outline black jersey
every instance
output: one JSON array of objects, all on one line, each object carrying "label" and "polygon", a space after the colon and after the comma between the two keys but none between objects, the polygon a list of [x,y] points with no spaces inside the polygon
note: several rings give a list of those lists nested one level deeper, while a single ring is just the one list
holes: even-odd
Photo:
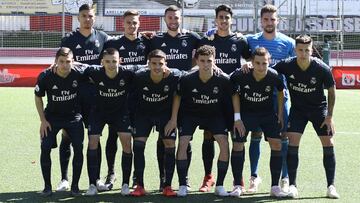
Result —
[{"label": "black jersey", "polygon": [[79,30],[77,30],[67,34],[61,41],[61,47],[67,47],[71,49],[74,55],[74,60],[78,62],[94,65],[100,65],[100,55],[103,49],[105,42],[109,40],[109,36],[105,32],[96,30],[94,29],[92,33],[87,37],[82,35]]},{"label": "black jersey", "polygon": [[141,115],[142,114],[151,115],[155,116],[161,114],[167,113],[171,114],[171,110],[173,98],[175,94],[178,82],[181,75],[180,71],[176,69],[171,69],[171,73],[168,77],[164,78],[158,83],[154,83],[150,76],[150,70],[141,70],[137,72],[134,81],[134,88],[137,102],[136,109],[137,113]]},{"label": "black jersey", "polygon": [[241,112],[255,113],[260,114],[265,113],[263,114],[274,112],[274,104],[273,93],[276,87],[277,91],[282,91],[284,88],[281,78],[278,74],[274,69],[268,68],[267,74],[262,80],[258,81],[254,78],[253,73],[253,69],[251,69],[249,73],[243,73],[242,70],[236,70],[231,76],[231,80],[233,84],[234,90],[240,95],[240,100]]},{"label": "black jersey", "polygon": [[179,114],[185,114],[198,117],[222,116],[224,115],[222,105],[224,99],[233,94],[231,83],[228,76],[224,73],[216,73],[205,83],[201,81],[199,75],[199,70],[193,71],[188,74],[181,77],[178,87],[177,94],[181,96],[181,104]]},{"label": "black jersey", "polygon": [[64,78],[61,77],[55,73],[54,74],[52,69],[47,69],[39,74],[35,88],[35,95],[39,97],[43,97],[47,94],[47,104],[45,110],[45,115],[55,119],[64,120],[70,119],[80,112],[80,108],[78,98],[78,86],[81,80],[81,74],[73,68],[68,76]]},{"label": "black jersey", "polygon": [[204,37],[201,41],[199,45],[207,45],[214,46],[216,49],[215,64],[220,68],[226,73],[229,74],[238,68],[241,68],[241,58],[245,59],[249,59],[251,56],[251,52],[249,46],[245,37],[238,37],[234,34],[229,35],[225,37],[221,37],[215,33],[214,39],[210,40]]},{"label": "black jersey", "polygon": [[133,65],[127,66],[119,66],[119,71],[115,78],[110,78],[106,75],[104,66],[99,66],[93,65],[85,69],[84,74],[85,76],[90,78],[94,83],[97,91],[96,100],[96,108],[101,111],[105,113],[111,113],[115,112],[120,111],[126,112],[127,108],[126,102],[129,91],[130,86],[134,76],[134,72],[137,70],[138,66]]},{"label": "black jersey", "polygon": [[121,63],[123,65],[135,64],[146,65],[147,63],[147,56],[149,52],[150,46],[150,41],[140,36],[134,40],[131,40],[124,36],[120,36],[118,37],[110,40],[105,43],[104,49],[109,48],[114,48],[118,50],[119,52],[120,57],[122,58]]},{"label": "black jersey", "polygon": [[274,69],[280,73],[285,75],[287,81],[287,85],[290,93],[291,103],[292,106],[301,110],[310,110],[314,109],[323,108],[327,106],[326,97],[324,93],[324,88],[327,89],[335,85],[334,79],[330,69],[326,64],[319,59],[311,56],[310,66],[304,71],[297,65],[296,57],[292,57],[294,58],[287,59],[275,64]]},{"label": "black jersey", "polygon": [[186,71],[192,69],[192,60],[193,50],[197,48],[200,41],[200,36],[196,33],[191,32],[187,33],[179,33],[177,36],[173,37],[166,33],[162,33],[155,36],[151,39],[151,50],[158,49],[162,50],[166,55],[167,66],[173,68]]}]

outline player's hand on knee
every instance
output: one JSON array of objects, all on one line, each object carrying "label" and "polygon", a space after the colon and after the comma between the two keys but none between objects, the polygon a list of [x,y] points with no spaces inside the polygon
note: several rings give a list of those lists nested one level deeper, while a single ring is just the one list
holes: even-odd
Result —
[{"label": "player's hand on knee", "polygon": [[166,125],[164,130],[165,132],[165,136],[167,136],[171,135],[171,132],[176,129],[177,125],[177,121],[175,120],[169,120],[169,121]]},{"label": "player's hand on knee", "polygon": [[330,116],[326,116],[323,122],[320,127],[321,128],[323,128],[325,125],[327,128],[327,134],[330,135],[334,135],[335,133],[335,129],[333,121],[332,122],[332,117]]},{"label": "player's hand on knee", "polygon": [[234,122],[234,131],[239,133],[240,137],[241,137],[245,136],[246,130],[244,125],[242,121],[243,120],[238,120]]},{"label": "player's hand on knee", "polygon": [[40,137],[42,138],[47,136],[48,130],[51,131],[51,126],[49,122],[47,120],[43,120],[42,122],[41,120],[40,131]]}]

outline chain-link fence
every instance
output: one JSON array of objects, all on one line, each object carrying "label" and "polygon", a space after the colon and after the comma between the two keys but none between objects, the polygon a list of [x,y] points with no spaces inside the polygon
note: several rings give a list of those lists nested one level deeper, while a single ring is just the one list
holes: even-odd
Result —
[{"label": "chain-link fence", "polygon": [[95,27],[103,30],[111,35],[121,34],[123,27],[122,14],[129,9],[138,9],[141,13],[141,25],[140,30],[157,31],[164,31],[166,27],[163,20],[164,10],[170,5],[175,4],[182,8],[183,17],[182,22],[183,28],[201,33],[215,26],[214,20],[216,7],[221,4],[229,4],[234,10],[233,30],[244,34],[257,32],[261,31],[259,13],[262,6],[268,3],[276,5],[279,9],[279,15],[280,19],[279,30],[291,36],[295,36],[301,33],[308,33],[314,38],[317,52],[321,54],[321,47],[329,44],[331,48],[333,57],[346,58],[360,58],[357,52],[360,48],[360,4],[360,0],[238,0],[121,0],[38,0],[34,1],[22,0],[15,1],[11,0],[0,0],[0,51],[0,56],[24,55],[28,54],[27,49],[35,56],[51,55],[47,48],[57,48],[61,38],[67,32],[74,30],[78,27],[77,15],[78,7],[84,3],[91,3],[96,4],[96,13],[97,17]]}]

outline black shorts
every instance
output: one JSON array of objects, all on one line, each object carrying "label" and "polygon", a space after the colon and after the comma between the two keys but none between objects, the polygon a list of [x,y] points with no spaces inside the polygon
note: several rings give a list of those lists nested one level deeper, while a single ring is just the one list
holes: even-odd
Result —
[{"label": "black shorts", "polygon": [[89,120],[88,133],[90,135],[97,135],[101,134],[105,125],[106,124],[107,124],[116,132],[120,132],[131,133],[131,126],[129,117],[128,113],[119,112],[105,113],[99,110],[95,109],[93,109],[90,114]]},{"label": "black shorts", "polygon": [[[281,127],[278,122],[278,119],[275,113],[262,114],[246,113],[242,113],[241,116],[242,116],[242,120],[246,130],[246,135],[247,135],[249,131],[255,131],[260,128],[261,128],[264,134],[265,138],[268,138],[281,139],[280,135],[280,131]],[[246,138],[247,136],[240,137],[238,133],[236,131],[235,134],[232,134],[232,140],[235,142],[246,142]]]},{"label": "black shorts", "polygon": [[201,129],[205,129],[203,130],[209,131],[214,135],[221,134],[226,135],[228,134],[228,130],[226,126],[226,122],[224,117],[220,116],[208,117],[199,117],[184,115],[183,115],[179,117],[178,126],[179,132],[179,136],[187,136],[191,135],[192,136],[195,131],[197,126]]},{"label": "black shorts", "polygon": [[137,113],[134,118],[133,133],[133,137],[149,137],[149,135],[154,125],[159,133],[159,138],[164,139],[171,139],[175,140],[176,139],[176,135],[175,130],[171,134],[170,136],[165,136],[164,129],[166,125],[170,119],[170,115],[169,114],[163,115],[158,115],[150,116],[152,115],[141,114]]},{"label": "black shorts", "polygon": [[81,82],[79,86],[79,95],[81,107],[81,113],[83,117],[83,121],[86,128],[87,128],[89,124],[89,120],[90,114],[92,108],[95,104],[96,96],[96,89],[95,85],[89,82]]},{"label": "black shorts", "polygon": [[[328,135],[327,131],[327,127],[325,124],[322,129],[320,127],[323,122],[324,121],[327,114],[327,110],[325,108],[316,110],[310,110],[306,111],[293,108],[290,108],[290,112],[288,125],[287,132],[295,132],[303,134],[305,128],[309,120],[311,122],[318,136],[326,136]],[[330,136],[332,135],[331,133]]]},{"label": "black shorts", "polygon": [[62,129],[66,130],[68,134],[73,147],[79,147],[82,149],[83,145],[84,135],[84,129],[81,117],[75,119],[70,121],[52,120],[47,119],[51,126],[51,130],[48,129],[46,138],[45,135],[41,140],[41,147],[47,149],[55,148],[57,142],[56,137],[59,131]]}]

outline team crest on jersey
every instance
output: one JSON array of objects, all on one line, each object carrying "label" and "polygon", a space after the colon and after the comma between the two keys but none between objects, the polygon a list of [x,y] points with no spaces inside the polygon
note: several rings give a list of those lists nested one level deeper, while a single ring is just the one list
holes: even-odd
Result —
[{"label": "team crest on jersey", "polygon": [[312,77],[310,81],[310,84],[314,85],[315,83],[316,85],[316,81],[317,82],[315,77]]},{"label": "team crest on jersey", "polygon": [[121,86],[124,86],[125,84],[125,82],[122,78],[119,82],[120,87]]},{"label": "team crest on jersey", "polygon": [[97,40],[95,40],[95,45],[96,47],[100,47],[100,42]]},{"label": "team crest on jersey", "polygon": [[215,94],[218,94],[219,90],[219,89],[216,85],[213,90],[214,95]]},{"label": "team crest on jersey", "polygon": [[38,85],[35,86],[35,91],[38,92],[39,92],[40,89]]},{"label": "team crest on jersey", "polygon": [[266,86],[265,91],[266,92],[270,92],[271,91],[271,87],[270,86]]},{"label": "team crest on jersey", "polygon": [[182,40],[182,43],[181,43],[183,47],[187,47],[187,45],[188,45],[186,40]]},{"label": "team crest on jersey", "polygon": [[168,92],[169,91],[169,87],[170,86],[166,85],[164,87],[164,92]]},{"label": "team crest on jersey", "polygon": [[232,44],[231,49],[232,52],[236,52],[237,51],[237,47],[236,44]]},{"label": "team crest on jersey", "polygon": [[78,85],[78,83],[75,79],[72,84],[72,87],[76,88]]},{"label": "team crest on jersey", "polygon": [[145,45],[142,43],[141,42],[138,46],[138,48],[144,50],[145,49]]}]

